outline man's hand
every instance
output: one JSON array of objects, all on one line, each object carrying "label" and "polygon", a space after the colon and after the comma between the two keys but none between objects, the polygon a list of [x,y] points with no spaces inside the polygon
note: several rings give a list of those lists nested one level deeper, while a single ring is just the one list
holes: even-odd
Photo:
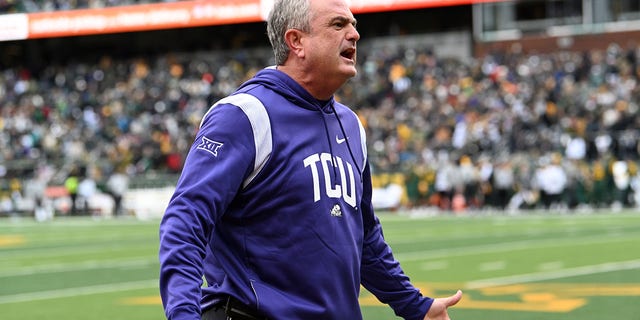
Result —
[{"label": "man's hand", "polygon": [[425,320],[450,320],[450,317],[448,316],[447,309],[448,308],[455,305],[461,300],[462,296],[462,291],[458,290],[457,293],[449,297],[443,298],[436,298],[433,302],[429,310],[424,319]]}]

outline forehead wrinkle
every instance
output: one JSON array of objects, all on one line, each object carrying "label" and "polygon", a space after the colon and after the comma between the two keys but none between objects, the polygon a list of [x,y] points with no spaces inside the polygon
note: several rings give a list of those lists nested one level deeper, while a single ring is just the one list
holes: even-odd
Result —
[{"label": "forehead wrinkle", "polygon": [[356,19],[355,18],[351,18],[347,16],[341,15],[339,15],[330,20],[329,23],[331,24],[335,22],[349,23],[355,26],[357,23]]},{"label": "forehead wrinkle", "polygon": [[[323,26],[326,23],[327,26],[331,25],[334,21],[349,22],[355,26],[357,22],[355,18],[348,7],[345,13],[344,8],[324,7],[317,10],[312,10],[311,9],[312,13],[309,20],[313,26],[313,21],[319,19],[323,19],[324,16],[326,20],[316,22]],[[326,17],[331,17],[327,19]],[[321,0],[326,1],[328,0]]]}]

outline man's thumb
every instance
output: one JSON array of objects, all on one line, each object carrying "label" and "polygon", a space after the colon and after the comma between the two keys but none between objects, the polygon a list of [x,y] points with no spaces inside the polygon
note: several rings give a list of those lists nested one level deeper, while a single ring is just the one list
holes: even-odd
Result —
[{"label": "man's thumb", "polygon": [[452,306],[456,304],[461,300],[462,296],[462,292],[463,291],[459,290],[455,294],[447,298],[445,303],[447,307],[448,307]]}]

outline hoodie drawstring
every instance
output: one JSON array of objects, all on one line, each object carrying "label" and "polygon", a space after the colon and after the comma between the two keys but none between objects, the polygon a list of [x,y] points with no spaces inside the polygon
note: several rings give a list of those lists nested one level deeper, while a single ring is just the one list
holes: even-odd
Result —
[{"label": "hoodie drawstring", "polygon": [[[336,166],[337,166],[335,157],[333,149],[333,145],[331,139],[326,118],[325,119],[325,114],[320,109],[322,118],[324,125],[325,133],[329,146],[330,151],[333,170],[334,176],[334,181],[337,181],[337,171]],[[335,113],[335,108],[334,111]]]},{"label": "hoodie drawstring", "polygon": [[[334,181],[337,181],[338,175],[336,167],[337,167],[336,159],[333,148],[333,145],[330,134],[327,121],[324,113],[321,108],[319,108],[321,113],[325,131],[325,136],[326,136],[330,151],[334,177]],[[358,161],[356,159],[353,152],[351,147],[349,141],[346,141],[346,145],[350,156],[353,163],[357,170],[358,174],[362,181],[362,171]],[[332,111],[339,125],[342,134],[345,139],[348,139],[347,134],[342,123],[340,118],[334,106],[334,102],[333,99],[330,103],[330,111]]]},{"label": "hoodie drawstring", "polygon": [[[362,171],[359,165],[359,163],[356,159],[350,146],[350,144],[348,140],[346,144],[349,152],[349,153],[354,164],[361,179],[362,181]],[[347,136],[347,135],[343,125],[334,106],[332,101],[331,107],[336,118],[342,133],[346,140]]]}]

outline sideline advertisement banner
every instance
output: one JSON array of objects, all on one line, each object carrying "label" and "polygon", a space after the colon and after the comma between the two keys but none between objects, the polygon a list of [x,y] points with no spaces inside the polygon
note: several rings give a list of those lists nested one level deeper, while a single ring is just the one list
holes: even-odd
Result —
[{"label": "sideline advertisement banner", "polygon": [[503,0],[351,0],[351,11],[355,14],[382,12],[429,8],[462,5],[467,5],[476,3],[505,1]]},{"label": "sideline advertisement banner", "polygon": [[[166,3],[162,2],[149,4],[109,7],[97,9],[87,9],[0,15],[0,41],[90,35],[98,34],[132,32],[194,27],[258,22],[266,20],[274,0],[192,0]],[[465,5],[476,3],[502,1],[500,0],[351,0],[351,10],[356,14],[448,6]]]},{"label": "sideline advertisement banner", "polygon": [[5,15],[0,15],[0,41],[21,40],[27,39],[29,35],[28,26],[28,14],[7,14]]},{"label": "sideline advertisement banner", "polygon": [[216,1],[184,1],[176,2],[113,7],[98,9],[87,9],[66,11],[42,12],[29,14],[29,38],[59,37],[111,33],[116,33],[154,30],[252,22],[256,22],[261,20],[259,0],[220,0]]}]

